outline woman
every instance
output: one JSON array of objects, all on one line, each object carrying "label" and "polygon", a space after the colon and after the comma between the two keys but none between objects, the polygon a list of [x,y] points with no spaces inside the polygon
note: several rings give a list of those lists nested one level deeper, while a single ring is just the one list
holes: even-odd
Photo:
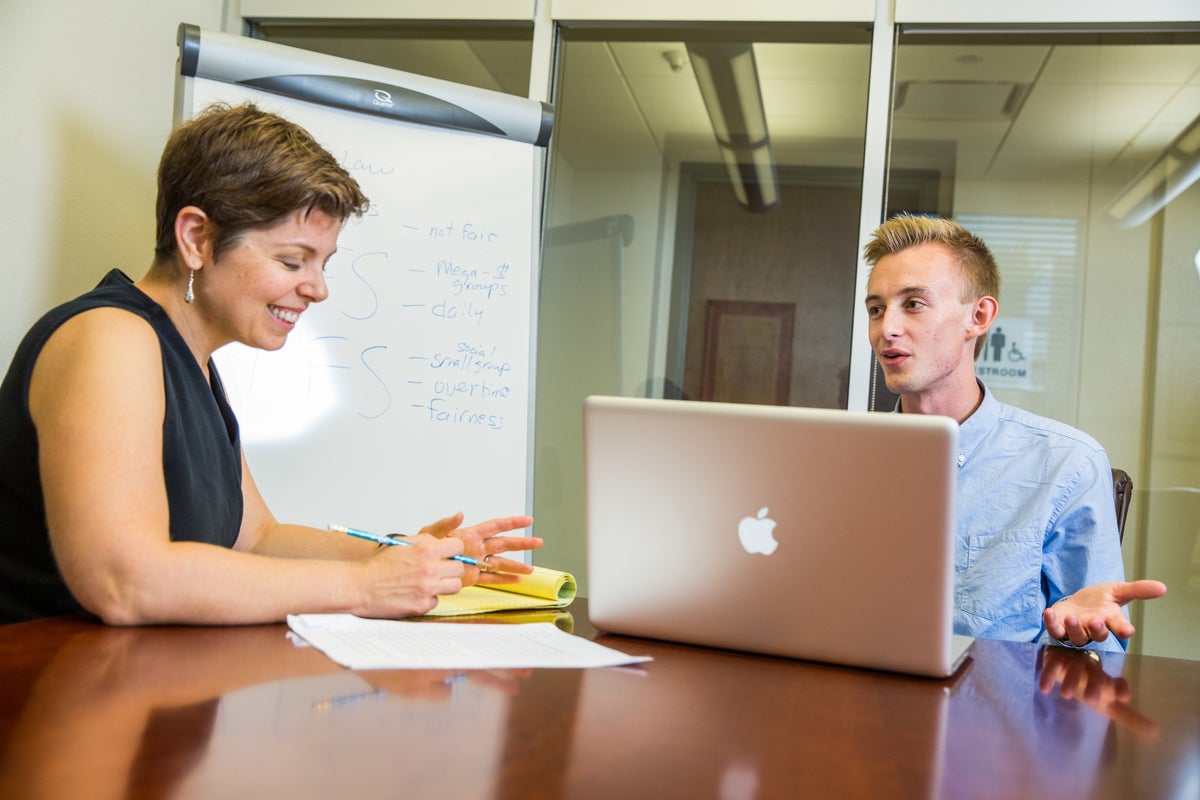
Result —
[{"label": "woman", "polygon": [[[290,612],[350,612],[365,616],[396,617],[426,613],[444,595],[476,582],[507,583],[531,567],[493,554],[541,546],[537,538],[502,535],[532,523],[526,516],[503,518],[460,529],[461,514],[429,525],[405,547],[386,547],[277,522],[259,494],[241,451],[238,427],[210,357],[217,348],[234,341],[269,350],[280,349],[306,308],[328,296],[323,274],[345,220],[362,214],[368,203],[357,184],[306,131],[277,116],[248,106],[214,106],[172,132],[159,165],[155,259],[146,275],[135,283],[115,269],[91,292],[46,314],[19,345],[0,394],[0,623],[84,610],[116,625],[163,623],[232,624],[282,620]],[[449,558],[463,553],[487,561],[488,573]]]}]

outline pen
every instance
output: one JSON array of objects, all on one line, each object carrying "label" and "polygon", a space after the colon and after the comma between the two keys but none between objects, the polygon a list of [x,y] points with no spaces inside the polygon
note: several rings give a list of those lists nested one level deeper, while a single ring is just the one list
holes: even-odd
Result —
[{"label": "pen", "polygon": [[[337,524],[328,524],[328,530],[372,541],[382,545],[398,546],[411,546],[411,542],[398,538],[380,535]],[[488,568],[480,565],[477,559],[463,555],[454,555],[449,558],[465,564],[479,568],[484,571],[492,571]]]}]

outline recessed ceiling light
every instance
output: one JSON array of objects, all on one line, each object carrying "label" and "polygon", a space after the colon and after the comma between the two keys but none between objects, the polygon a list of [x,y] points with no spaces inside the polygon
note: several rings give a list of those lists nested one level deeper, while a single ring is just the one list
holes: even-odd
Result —
[{"label": "recessed ceiling light", "polygon": [[1030,85],[1010,82],[961,80],[902,81],[896,88],[895,113],[897,117],[950,120],[1000,120],[1014,118]]}]

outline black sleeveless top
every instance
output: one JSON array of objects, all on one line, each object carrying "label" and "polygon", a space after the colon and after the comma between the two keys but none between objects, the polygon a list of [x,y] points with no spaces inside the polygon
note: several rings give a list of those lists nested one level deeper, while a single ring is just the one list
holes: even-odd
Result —
[{"label": "black sleeveless top", "polygon": [[211,386],[188,347],[163,309],[135,286],[120,270],[112,270],[96,289],[47,313],[32,327],[18,347],[0,389],[0,624],[78,611],[82,609],[64,583],[51,553],[39,468],[37,435],[28,408],[29,383],[36,360],[49,337],[73,315],[99,307],[117,307],[146,319],[159,337],[164,378],[163,467],[169,506],[171,540],[204,542],[230,547],[236,542],[242,518],[240,439],[236,419],[226,399],[215,365],[210,361]]}]

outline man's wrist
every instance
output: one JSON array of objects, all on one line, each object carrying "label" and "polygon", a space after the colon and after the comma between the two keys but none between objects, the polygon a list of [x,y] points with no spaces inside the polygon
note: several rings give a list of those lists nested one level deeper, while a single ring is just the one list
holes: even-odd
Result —
[{"label": "man's wrist", "polygon": [[1089,645],[1094,644],[1094,640],[1089,637],[1083,644],[1077,645],[1072,642],[1068,636],[1067,638],[1055,639],[1055,640],[1059,645],[1075,649],[1086,649]]}]

